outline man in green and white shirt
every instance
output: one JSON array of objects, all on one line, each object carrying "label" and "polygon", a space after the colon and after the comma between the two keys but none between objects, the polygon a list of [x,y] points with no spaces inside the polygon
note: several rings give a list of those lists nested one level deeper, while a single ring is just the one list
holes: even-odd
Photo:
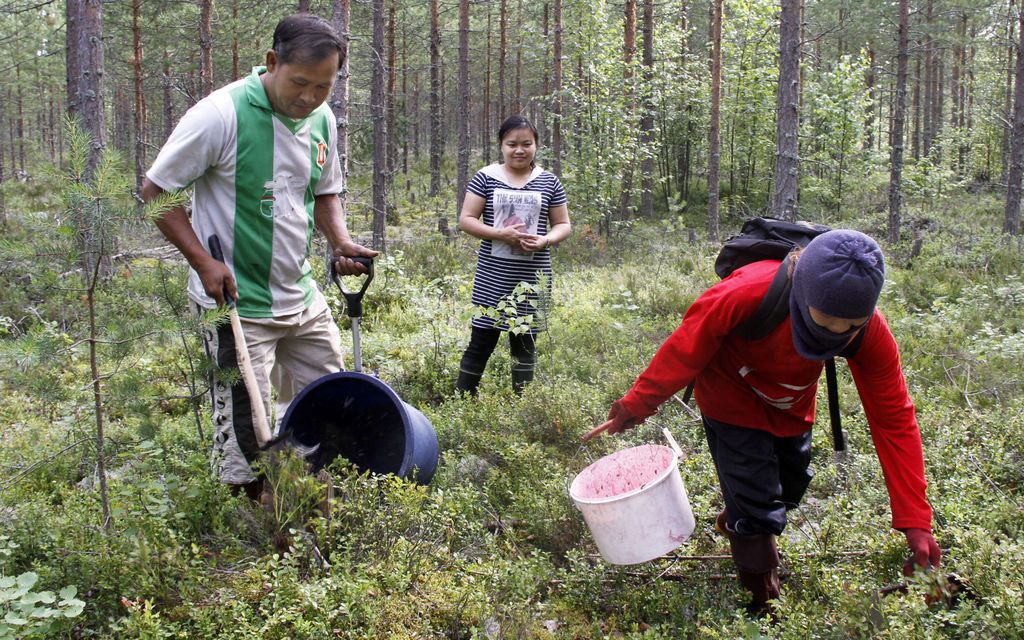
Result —
[{"label": "man in green and white shirt", "polygon": [[[311,275],[308,257],[314,226],[322,231],[333,248],[339,274],[358,274],[365,270],[350,257],[374,257],[376,253],[351,241],[338,195],[345,185],[336,147],[336,121],[326,102],[342,60],[342,42],[331,26],[320,18],[303,13],[283,19],[275,29],[273,47],[266,54],[266,67],[256,67],[250,76],[215,91],[192,107],[182,118],[147,173],[141,196],[148,202],[162,192],[193,187],[192,221],[182,207],[167,213],[156,224],[191,264],[188,294],[199,312],[223,303],[225,291],[234,297],[265,407],[269,405],[271,378],[277,390],[279,409],[312,380],[342,368],[339,335],[326,302]],[[250,463],[258,457],[250,399],[241,380],[231,386],[215,380],[213,392],[215,425],[214,462],[224,483],[244,486],[251,495],[259,491]],[[236,366],[231,327],[224,326],[205,335],[208,353],[222,369]],[[214,260],[205,244],[212,235],[219,237],[226,264]]]}]

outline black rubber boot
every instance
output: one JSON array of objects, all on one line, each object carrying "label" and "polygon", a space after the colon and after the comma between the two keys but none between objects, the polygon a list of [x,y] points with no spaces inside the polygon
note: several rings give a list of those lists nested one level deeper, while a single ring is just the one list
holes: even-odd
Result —
[{"label": "black rubber boot", "polygon": [[715,528],[729,540],[731,552],[741,585],[752,593],[752,599],[745,608],[749,615],[756,617],[773,614],[773,608],[770,602],[780,596],[780,586],[778,569],[780,564],[775,535],[766,534],[750,536],[739,535],[729,527],[724,510],[717,515]]}]

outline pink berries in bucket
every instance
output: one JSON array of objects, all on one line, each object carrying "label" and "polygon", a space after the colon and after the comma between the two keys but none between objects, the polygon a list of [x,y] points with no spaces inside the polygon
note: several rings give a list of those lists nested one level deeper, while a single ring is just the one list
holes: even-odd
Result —
[{"label": "pink berries in bucket", "polygon": [[608,455],[591,464],[578,474],[570,486],[570,495],[582,514],[603,558],[613,564],[635,564],[652,560],[678,547],[689,538],[696,525],[678,467],[678,457],[671,448],[659,445],[641,445]]}]

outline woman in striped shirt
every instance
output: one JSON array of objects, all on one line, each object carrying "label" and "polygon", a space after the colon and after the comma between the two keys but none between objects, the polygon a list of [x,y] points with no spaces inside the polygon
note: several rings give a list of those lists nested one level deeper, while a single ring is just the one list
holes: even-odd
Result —
[{"label": "woman in striped shirt", "polygon": [[[538,286],[541,274],[545,276],[546,286],[550,287],[551,266],[550,247],[566,238],[571,232],[565,191],[558,177],[535,164],[538,131],[526,118],[516,115],[508,118],[499,128],[498,139],[503,163],[495,163],[480,170],[469,183],[460,215],[459,226],[464,232],[481,239],[472,296],[473,305],[488,311],[473,318],[470,342],[462,357],[456,390],[475,394],[489,358],[503,332],[509,333],[513,390],[518,394],[532,378],[536,360],[535,334],[546,328],[546,318],[536,313],[537,293],[531,293],[526,301],[518,304],[514,316],[495,312],[501,300],[510,296],[520,283]],[[524,323],[524,318],[531,315],[533,320]]]}]

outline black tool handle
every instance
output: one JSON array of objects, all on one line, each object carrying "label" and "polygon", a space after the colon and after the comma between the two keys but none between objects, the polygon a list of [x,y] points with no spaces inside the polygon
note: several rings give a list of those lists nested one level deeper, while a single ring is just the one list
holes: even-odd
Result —
[{"label": "black tool handle", "polygon": [[[223,264],[226,264],[223,253],[222,247],[219,238],[216,234],[213,234],[208,237],[208,244],[210,253],[213,258]],[[226,305],[230,307],[234,306],[235,300],[230,294],[226,286],[225,286],[222,293]]]},{"label": "black tool handle", "polygon": [[374,276],[374,263],[372,259],[360,256],[348,258],[366,267],[366,276],[360,289],[354,292],[346,290],[335,267],[335,256],[328,256],[328,268],[330,277],[346,300],[346,313],[351,318],[357,318],[362,316],[362,299]]},{"label": "black tool handle", "polygon": [[833,447],[836,452],[844,452],[847,447],[846,438],[841,426],[841,417],[839,405],[838,388],[836,365],[834,358],[829,358],[825,364],[828,402],[833,441]]}]

